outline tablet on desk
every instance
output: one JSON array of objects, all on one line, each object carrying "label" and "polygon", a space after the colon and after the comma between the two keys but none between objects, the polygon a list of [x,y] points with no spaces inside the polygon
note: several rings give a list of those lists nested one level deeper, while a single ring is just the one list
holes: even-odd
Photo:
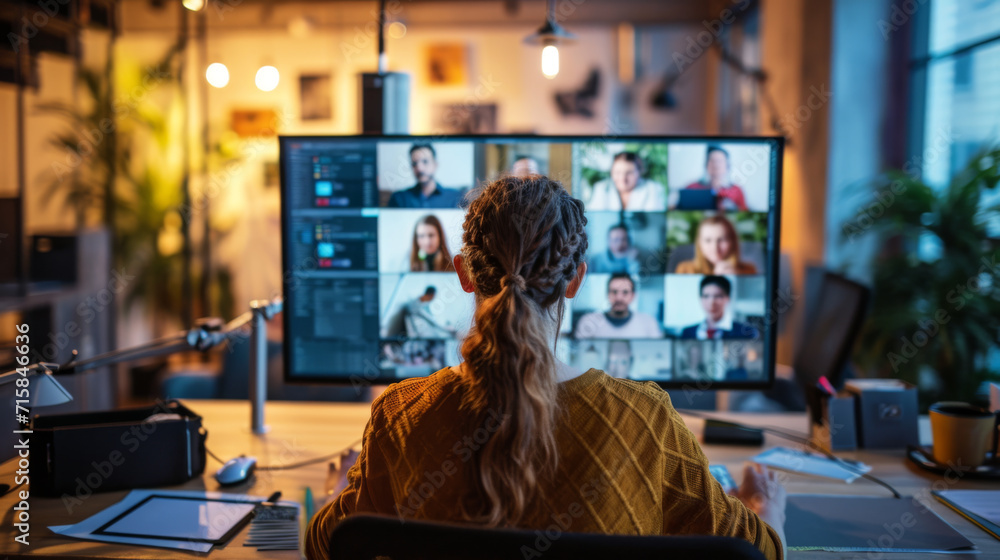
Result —
[{"label": "tablet on desk", "polygon": [[170,540],[184,540],[194,542],[217,544],[225,543],[243,527],[250,519],[257,503],[234,500],[155,495],[147,497],[97,529],[92,533],[110,536]]}]

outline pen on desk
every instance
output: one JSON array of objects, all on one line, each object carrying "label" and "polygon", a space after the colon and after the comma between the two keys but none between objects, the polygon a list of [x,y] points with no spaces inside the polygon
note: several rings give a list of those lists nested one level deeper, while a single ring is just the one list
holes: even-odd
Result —
[{"label": "pen on desk", "polygon": [[305,522],[307,526],[311,519],[314,512],[314,505],[313,494],[310,487],[307,486],[305,489],[304,504],[305,514]]},{"label": "pen on desk", "polygon": [[826,393],[831,396],[836,396],[836,391],[829,381],[825,376],[821,376],[817,383],[818,387]]},{"label": "pen on desk", "polygon": [[279,491],[275,491],[266,501],[265,499],[265,503],[269,503],[271,504],[275,503],[279,500],[281,496],[281,492]]}]

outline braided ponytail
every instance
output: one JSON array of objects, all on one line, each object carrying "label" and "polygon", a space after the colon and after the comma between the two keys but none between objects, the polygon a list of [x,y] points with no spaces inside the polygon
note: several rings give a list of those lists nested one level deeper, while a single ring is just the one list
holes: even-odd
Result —
[{"label": "braided ponytail", "polygon": [[[582,202],[572,198],[558,182],[536,175],[523,178],[505,176],[484,187],[471,204],[464,225],[463,265],[476,290],[477,304],[472,329],[461,348],[472,386],[470,405],[485,417],[489,415],[502,418],[487,443],[480,448],[475,460],[479,479],[475,494],[478,499],[474,519],[491,526],[516,525],[543,479],[554,472],[558,461],[555,437],[557,402],[556,361],[550,345],[552,336],[558,336],[558,325],[563,312],[565,292],[585,254],[587,244]],[[557,321],[555,334],[551,330],[553,317]]]}]

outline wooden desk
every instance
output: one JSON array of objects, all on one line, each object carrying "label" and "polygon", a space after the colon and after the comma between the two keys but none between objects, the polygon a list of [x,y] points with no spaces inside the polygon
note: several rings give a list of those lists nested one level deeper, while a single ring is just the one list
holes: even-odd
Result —
[{"label": "wooden desk", "polygon": [[[261,465],[289,464],[330,453],[345,447],[360,437],[369,414],[369,404],[346,404],[271,402],[267,404],[267,421],[271,429],[265,436],[254,436],[249,431],[249,403],[240,401],[188,401],[188,406],[203,416],[209,435],[206,445],[224,460],[243,453],[257,457]],[[30,498],[31,544],[27,549],[12,540],[15,534],[12,518],[13,493],[0,500],[3,515],[0,524],[0,556],[51,556],[67,558],[206,558],[200,554],[81,541],[52,534],[46,527],[77,522],[120,500],[127,492],[93,494],[70,515],[59,499]],[[859,451],[840,455],[872,464],[875,475],[890,483],[906,496],[926,494],[930,487],[961,489],[997,488],[996,484],[959,480],[948,481],[944,477],[925,472],[906,462],[901,451]],[[327,467],[322,463],[289,471],[259,472],[252,484],[229,491],[265,495],[280,489],[285,499],[302,500],[305,486],[310,486],[317,495],[322,493]],[[781,475],[790,493],[889,495],[884,488],[864,480],[848,484],[788,473]],[[976,544],[984,558],[1000,558],[1000,543],[942,504],[932,501],[930,507]],[[750,414],[718,413],[717,416],[757,425],[769,425],[801,433],[807,431],[804,414]],[[726,464],[738,482],[741,478],[744,461],[760,449],[722,446],[705,446],[710,462]],[[245,558],[257,555],[255,549],[243,546],[245,531],[224,547],[218,547],[208,555],[209,559]],[[217,485],[211,475],[219,466],[211,459],[204,477],[173,488],[191,490],[203,489],[216,490]],[[793,560],[819,558],[826,559],[863,557],[863,553],[844,554],[792,552],[787,557]],[[939,560],[972,558],[967,555],[929,555],[897,554],[887,558]],[[294,551],[259,553],[261,557],[291,560],[300,556]],[[0,481],[13,481],[14,464],[8,462],[0,466]],[[686,417],[687,424],[696,434],[700,434],[703,422],[698,418]],[[795,445],[776,437],[767,435],[766,446]],[[928,419],[922,418],[922,439],[929,440]]]}]

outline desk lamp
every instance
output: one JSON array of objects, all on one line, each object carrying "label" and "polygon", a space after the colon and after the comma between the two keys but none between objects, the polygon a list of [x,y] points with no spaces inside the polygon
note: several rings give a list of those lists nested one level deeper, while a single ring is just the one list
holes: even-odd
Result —
[{"label": "desk lamp", "polygon": [[28,408],[51,406],[62,404],[72,401],[72,395],[53,377],[52,372],[59,369],[59,365],[54,363],[43,362],[23,368],[19,368],[0,375],[0,386],[15,382],[18,379],[23,377],[29,380]]},{"label": "desk lamp", "polygon": [[[72,401],[72,396],[52,375],[52,371],[59,368],[58,364],[43,362],[33,365],[16,369],[0,375],[0,386],[15,382],[20,379],[28,379],[28,387],[18,387],[19,390],[28,389],[27,406],[24,414],[17,417],[19,423],[27,424],[30,411],[36,407],[54,406]],[[0,484],[0,497],[10,491],[10,484]],[[16,434],[22,430],[13,430]],[[17,399],[18,392],[14,392]]]},{"label": "desk lamp", "polygon": [[250,371],[251,429],[256,435],[266,433],[267,429],[264,423],[264,404],[266,400],[266,322],[282,310],[283,303],[281,297],[274,300],[256,300],[251,303],[251,310],[224,324],[220,318],[199,319],[194,328],[129,348],[109,352],[81,360],[76,359],[76,351],[71,361],[61,366],[52,363],[42,362],[14,370],[0,375],[0,386],[13,382],[23,375],[33,378],[33,383],[29,387],[29,407],[56,405],[71,401],[73,397],[51,374],[55,369],[67,374],[78,373],[120,363],[192,350],[206,351],[232,338],[242,336],[248,326],[250,330]]}]

